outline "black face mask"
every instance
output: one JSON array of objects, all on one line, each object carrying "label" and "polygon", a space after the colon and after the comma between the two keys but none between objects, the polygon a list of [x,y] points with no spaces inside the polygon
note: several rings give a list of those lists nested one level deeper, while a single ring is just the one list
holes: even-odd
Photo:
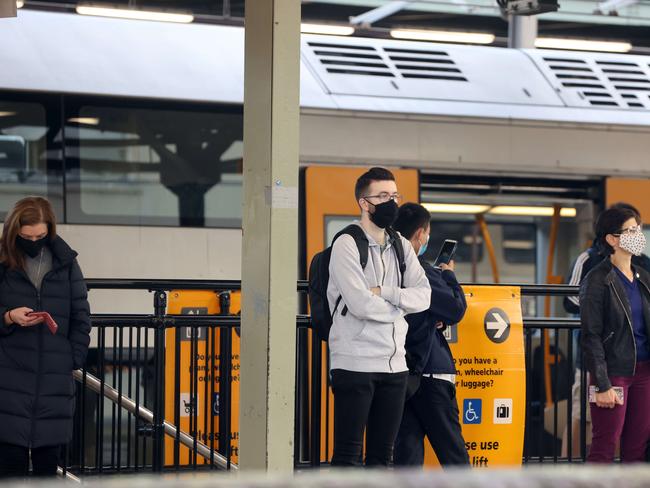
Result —
[{"label": "black face mask", "polygon": [[398,204],[393,200],[388,200],[390,201],[375,205],[371,203],[374,207],[375,211],[369,214],[370,220],[378,227],[383,229],[392,225],[398,217]]},{"label": "black face mask", "polygon": [[17,236],[16,241],[17,246],[22,250],[29,256],[33,258],[39,255],[39,254],[48,241],[49,235],[41,239],[34,241]]}]

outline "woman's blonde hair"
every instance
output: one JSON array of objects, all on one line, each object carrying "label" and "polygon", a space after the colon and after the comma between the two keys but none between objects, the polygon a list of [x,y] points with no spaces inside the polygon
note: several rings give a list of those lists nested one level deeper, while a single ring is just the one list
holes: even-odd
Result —
[{"label": "woman's blonde hair", "polygon": [[46,224],[48,229],[48,235],[50,242],[56,235],[56,220],[54,212],[50,203],[47,199],[40,197],[27,197],[18,201],[5,219],[2,235],[0,239],[0,262],[11,269],[16,269],[24,267],[24,255],[17,247],[16,240],[22,226],[27,225],[36,225],[42,223]]}]

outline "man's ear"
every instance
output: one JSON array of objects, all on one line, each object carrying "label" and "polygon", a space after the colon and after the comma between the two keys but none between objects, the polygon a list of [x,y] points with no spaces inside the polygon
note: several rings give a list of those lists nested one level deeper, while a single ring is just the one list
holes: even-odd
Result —
[{"label": "man's ear", "polygon": [[363,198],[359,198],[358,200],[358,204],[361,209],[364,210],[369,213],[369,208],[370,206],[367,201]]}]

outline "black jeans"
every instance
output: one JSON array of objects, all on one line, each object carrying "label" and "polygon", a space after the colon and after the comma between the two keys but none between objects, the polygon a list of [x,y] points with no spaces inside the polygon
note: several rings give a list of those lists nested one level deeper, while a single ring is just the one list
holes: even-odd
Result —
[{"label": "black jeans", "polygon": [[395,465],[404,466],[411,466],[422,465],[424,461],[424,440],[425,434],[431,444],[442,466],[459,465],[469,465],[469,459],[460,427],[455,385],[447,381],[433,378],[422,377],[419,390],[405,403],[404,413],[395,444]]},{"label": "black jeans", "polygon": [[[29,471],[29,458],[30,448],[9,444],[0,443],[0,478],[22,478],[27,476]],[[56,476],[60,453],[60,446],[49,446],[31,449],[31,455],[33,475],[39,477],[43,477]]]},{"label": "black jeans", "polygon": [[398,373],[365,373],[336,369],[331,371],[331,381],[334,398],[334,451],[331,463],[334,466],[361,466],[364,431],[366,431],[366,466],[388,466],[391,460],[394,443],[402,415],[408,372]]}]

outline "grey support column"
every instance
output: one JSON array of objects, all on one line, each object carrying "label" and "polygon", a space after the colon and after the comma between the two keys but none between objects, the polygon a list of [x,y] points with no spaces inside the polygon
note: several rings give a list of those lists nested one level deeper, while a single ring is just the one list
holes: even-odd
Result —
[{"label": "grey support column", "polygon": [[511,15],[509,17],[508,42],[508,48],[527,49],[533,49],[535,46],[535,41],[538,31],[538,21],[537,16],[531,15],[532,16]]},{"label": "grey support column", "polygon": [[7,17],[17,17],[17,9],[16,0],[0,0],[0,18]]},{"label": "grey support column", "polygon": [[300,84],[300,0],[245,0],[245,26],[244,177],[242,275],[242,331],[241,356],[240,441],[239,463],[241,470],[293,471],[296,338],[298,235],[299,90]]}]

